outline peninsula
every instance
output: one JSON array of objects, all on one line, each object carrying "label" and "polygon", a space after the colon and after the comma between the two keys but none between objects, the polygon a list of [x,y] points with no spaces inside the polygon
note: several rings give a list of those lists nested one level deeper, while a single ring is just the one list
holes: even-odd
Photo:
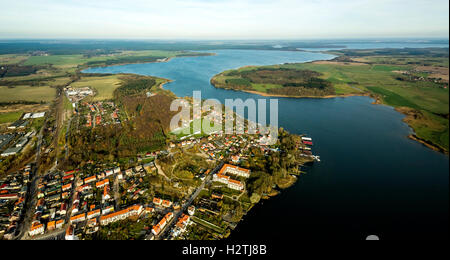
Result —
[{"label": "peninsula", "polygon": [[249,66],[234,70],[225,71],[213,77],[210,82],[215,87],[252,93],[264,96],[302,98],[325,98],[355,96],[369,96],[374,98],[377,104],[384,104],[395,107],[398,111],[406,115],[404,120],[414,129],[415,133],[409,137],[435,150],[448,153],[449,133],[448,62],[449,48],[425,48],[423,49],[387,49],[331,51],[327,53],[338,55],[335,59],[326,61],[318,61],[307,63],[275,65],[271,66]]}]

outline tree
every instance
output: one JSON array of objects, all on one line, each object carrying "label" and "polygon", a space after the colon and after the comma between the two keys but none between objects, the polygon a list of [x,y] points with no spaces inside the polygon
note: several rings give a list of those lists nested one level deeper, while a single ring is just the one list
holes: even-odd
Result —
[{"label": "tree", "polygon": [[255,193],[253,193],[250,198],[251,203],[256,204],[260,201],[261,197],[259,194]]}]

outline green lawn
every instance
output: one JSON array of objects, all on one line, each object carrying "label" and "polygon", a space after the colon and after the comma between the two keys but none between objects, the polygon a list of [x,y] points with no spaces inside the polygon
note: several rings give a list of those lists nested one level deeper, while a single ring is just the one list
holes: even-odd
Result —
[{"label": "green lawn", "polygon": [[13,122],[21,118],[23,111],[20,111],[16,112],[12,112],[0,113],[0,124],[9,123]]}]

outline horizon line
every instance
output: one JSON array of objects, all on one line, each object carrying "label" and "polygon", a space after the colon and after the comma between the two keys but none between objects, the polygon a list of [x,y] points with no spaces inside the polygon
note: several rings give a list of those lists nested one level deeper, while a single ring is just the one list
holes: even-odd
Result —
[{"label": "horizon line", "polygon": [[446,40],[450,40],[449,36],[401,36],[397,37],[393,36],[375,36],[353,37],[315,37],[293,38],[186,38],[182,37],[172,38],[153,38],[133,37],[125,38],[103,37],[98,38],[92,37],[23,37],[6,37],[4,38],[0,36],[0,40],[12,41],[15,40],[119,40],[128,41],[132,40],[137,41],[300,41],[323,40]]}]

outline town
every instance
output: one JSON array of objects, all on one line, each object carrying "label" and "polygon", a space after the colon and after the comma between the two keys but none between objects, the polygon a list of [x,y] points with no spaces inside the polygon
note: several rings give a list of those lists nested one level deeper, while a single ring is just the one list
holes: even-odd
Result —
[{"label": "town", "polygon": [[[0,239],[15,240],[96,240],[119,239],[142,240],[214,240],[227,238],[249,211],[262,200],[276,196],[281,190],[294,184],[303,172],[302,166],[321,159],[312,153],[313,141],[311,137],[292,135],[281,129],[276,136],[272,132],[249,134],[249,122],[234,113],[212,111],[213,123],[217,118],[228,119],[240,118],[247,124],[235,126],[239,134],[226,134],[218,129],[211,133],[193,130],[195,124],[200,123],[206,112],[197,113],[192,120],[186,122],[173,131],[164,133],[153,121],[161,121],[162,108],[170,101],[171,94],[157,88],[144,88],[145,84],[158,87],[158,83],[152,78],[129,78],[122,92],[136,96],[127,99],[117,93],[115,99],[96,99],[99,90],[85,85],[73,88],[70,83],[60,89],[57,103],[43,111],[24,111],[20,119],[0,128],[0,169],[2,173],[0,180]],[[159,117],[144,118],[143,110],[147,111],[153,107],[144,107],[148,103],[161,110],[152,111]],[[121,150],[115,153],[115,148],[106,148],[110,140],[116,140]],[[136,140],[149,142],[140,149],[134,149]],[[158,130],[148,138],[143,133],[151,130],[148,126]],[[187,104],[193,103],[192,99],[186,98]],[[154,144],[155,135],[158,142]]]},{"label": "town", "polygon": [[[248,167],[248,159],[255,156],[255,151],[263,156],[268,156],[273,152],[279,152],[279,147],[265,145],[266,135],[228,135],[218,133],[209,135],[200,134],[188,137],[184,136],[168,144],[168,150],[158,151],[140,154],[134,166],[127,168],[121,168],[115,164],[108,165],[92,163],[78,169],[63,171],[52,169],[41,176],[32,179],[31,164],[0,181],[1,235],[4,239],[91,239],[104,238],[105,234],[120,234],[120,226],[126,224],[129,234],[125,236],[134,239],[156,240],[163,239],[219,239],[227,237],[255,202],[253,196],[249,194],[247,182],[252,176],[252,172]],[[119,122],[120,110],[111,102],[98,102],[94,103],[78,102],[73,106],[77,120],[81,120],[78,126],[90,128]],[[14,143],[14,147],[23,147],[26,143],[20,139],[29,140],[35,133],[31,131],[20,138],[14,134],[2,134],[2,144]],[[312,139],[305,137],[295,144],[297,149],[309,161],[315,159],[311,152]],[[26,113],[23,119],[44,117],[43,113],[35,116]],[[91,114],[100,119],[93,122],[89,120]],[[22,131],[27,128],[19,128],[15,122],[11,126]],[[103,119],[102,115],[110,115],[109,120]],[[13,137],[8,136],[13,136],[18,140],[12,143]]]}]

